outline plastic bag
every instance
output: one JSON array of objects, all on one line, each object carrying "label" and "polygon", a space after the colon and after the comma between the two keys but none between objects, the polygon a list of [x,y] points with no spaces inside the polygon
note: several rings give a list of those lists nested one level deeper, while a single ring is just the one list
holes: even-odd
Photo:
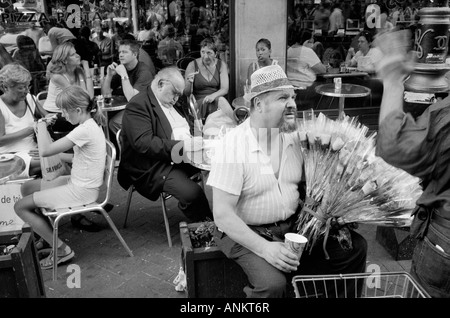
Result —
[{"label": "plastic bag", "polygon": [[[52,156],[46,157],[40,156],[42,179],[47,181],[51,181],[60,176],[65,175],[69,173],[69,169],[66,163],[61,160],[58,154]],[[41,144],[46,144],[52,141],[51,137],[47,129],[38,129],[37,133],[38,143],[38,147],[40,143]]]},{"label": "plastic bag", "polygon": [[207,117],[205,124],[203,128],[203,134],[206,138],[217,137],[219,136],[219,132],[223,129],[232,128],[236,127],[238,123],[234,118],[230,118],[221,108]]},{"label": "plastic bag", "polygon": [[177,276],[174,280],[173,283],[176,284],[175,289],[177,291],[182,292],[186,290],[187,281],[186,279],[186,275],[182,267],[181,266],[179,272]]}]

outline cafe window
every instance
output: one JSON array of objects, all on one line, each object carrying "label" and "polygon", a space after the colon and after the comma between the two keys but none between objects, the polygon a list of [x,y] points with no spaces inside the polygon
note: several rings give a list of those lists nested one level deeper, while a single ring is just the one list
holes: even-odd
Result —
[{"label": "cafe window", "polygon": [[161,1],[155,0],[147,0],[144,7],[139,8],[140,12],[145,11],[145,20],[141,22],[139,29],[143,29],[145,21],[149,19],[156,19],[164,25],[171,24],[176,27],[177,37],[183,45],[185,49],[185,54],[200,52],[200,42],[205,38],[210,37],[214,39],[219,51],[219,57],[229,64],[229,11],[228,0],[165,0]]}]

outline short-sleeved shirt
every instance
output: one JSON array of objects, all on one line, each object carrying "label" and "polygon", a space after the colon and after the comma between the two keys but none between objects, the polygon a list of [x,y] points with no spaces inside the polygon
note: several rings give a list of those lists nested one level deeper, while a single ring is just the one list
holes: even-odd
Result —
[{"label": "short-sleeved shirt", "polygon": [[215,151],[207,184],[228,193],[239,196],[237,207],[237,215],[248,225],[261,225],[285,220],[294,214],[299,204],[299,195],[298,186],[302,177],[303,158],[302,158],[300,145],[297,134],[282,134],[283,142],[283,148],[278,179],[275,177],[270,158],[262,149],[251,130],[249,118],[244,123],[228,132],[219,144]]},{"label": "short-sleeved shirt", "polygon": [[[152,83],[153,77],[150,68],[142,62],[138,62],[136,66],[133,70],[127,70],[128,77],[131,84],[133,88],[141,92],[147,89],[147,87]],[[112,78],[111,82],[111,86],[110,86],[113,91],[113,95],[123,95],[121,76],[116,73]]]},{"label": "short-sleeved shirt", "polygon": [[99,188],[103,183],[103,177],[106,159],[106,145],[104,132],[98,124],[91,118],[74,128],[66,137],[75,144],[74,148],[74,154],[71,173],[71,182],[77,186],[87,188]]},{"label": "short-sleeved shirt", "polygon": [[287,54],[287,75],[292,84],[296,86],[300,86],[305,85],[310,86],[316,79],[316,74],[311,68],[315,65],[321,62],[319,58],[315,52],[310,48],[303,45],[298,46],[293,46],[288,49]]},{"label": "short-sleeved shirt", "polygon": [[360,50],[358,51],[352,59],[352,64],[353,66],[356,62],[357,68],[358,70],[368,72],[375,72],[375,70],[376,64],[380,62],[383,56],[382,52],[377,48],[371,48],[368,53],[364,56],[362,54]]}]

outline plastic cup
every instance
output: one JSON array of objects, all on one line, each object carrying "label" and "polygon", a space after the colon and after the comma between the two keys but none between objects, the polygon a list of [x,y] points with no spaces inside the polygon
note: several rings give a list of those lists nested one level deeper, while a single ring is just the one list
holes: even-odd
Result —
[{"label": "plastic cup", "polygon": [[97,97],[97,104],[99,108],[103,108],[104,106],[104,99],[102,95],[101,95]]},{"label": "plastic cup", "polygon": [[295,233],[286,233],[285,236],[285,243],[290,250],[297,255],[298,255],[299,260],[300,259],[306,244],[309,240],[307,238],[299,234]]},{"label": "plastic cup", "polygon": [[108,94],[109,95],[105,95],[104,98],[104,103],[105,107],[111,107],[112,105],[112,96]]},{"label": "plastic cup", "polygon": [[342,80],[339,76],[339,78],[334,78],[335,91],[336,90],[340,90],[342,87]]}]

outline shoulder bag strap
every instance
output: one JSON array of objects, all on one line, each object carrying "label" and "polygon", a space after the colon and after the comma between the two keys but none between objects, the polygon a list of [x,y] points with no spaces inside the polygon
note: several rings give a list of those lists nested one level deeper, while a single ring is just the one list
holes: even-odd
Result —
[{"label": "shoulder bag strap", "polygon": [[30,105],[29,106],[28,100],[29,99],[25,98],[25,102],[28,108],[36,120],[37,120],[43,117],[39,110],[38,106],[37,101],[31,93],[30,95],[35,105],[35,111],[33,112]]}]

